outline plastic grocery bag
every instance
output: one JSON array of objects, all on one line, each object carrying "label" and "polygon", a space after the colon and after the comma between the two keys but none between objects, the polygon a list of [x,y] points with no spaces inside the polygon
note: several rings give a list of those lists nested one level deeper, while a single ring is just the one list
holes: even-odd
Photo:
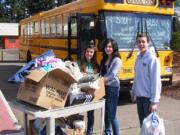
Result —
[{"label": "plastic grocery bag", "polygon": [[143,124],[141,130],[141,135],[165,135],[165,130],[164,123],[163,119],[159,118],[159,117],[156,112],[154,112],[150,114],[144,119]]}]

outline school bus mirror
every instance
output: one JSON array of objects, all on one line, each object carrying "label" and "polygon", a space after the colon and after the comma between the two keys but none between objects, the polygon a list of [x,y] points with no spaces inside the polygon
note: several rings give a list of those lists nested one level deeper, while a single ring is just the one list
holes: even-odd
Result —
[{"label": "school bus mirror", "polygon": [[173,16],[173,24],[172,22],[173,26],[172,25],[173,28],[173,32],[177,32],[178,30],[178,17],[177,16]]}]

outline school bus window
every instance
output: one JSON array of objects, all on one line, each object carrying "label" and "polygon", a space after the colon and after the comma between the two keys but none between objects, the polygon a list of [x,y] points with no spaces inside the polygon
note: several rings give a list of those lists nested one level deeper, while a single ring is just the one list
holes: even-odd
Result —
[{"label": "school bus window", "polygon": [[23,35],[26,36],[26,25],[24,25],[23,30]]},{"label": "school bus window", "polygon": [[34,33],[39,33],[39,22],[34,22]]},{"label": "school bus window", "polygon": [[32,26],[32,22],[30,23],[28,23],[28,35],[29,37],[32,36],[33,29]]},{"label": "school bus window", "polygon": [[123,0],[105,0],[105,2],[110,3],[123,3]]},{"label": "school bus window", "polygon": [[23,24],[20,28],[20,35],[23,35]]},{"label": "school bus window", "polygon": [[28,25],[26,23],[25,28],[25,36],[29,35],[28,34]]},{"label": "school bus window", "polygon": [[57,26],[56,25],[57,36],[62,36],[62,16],[60,15],[59,14],[56,18],[56,24]]},{"label": "school bus window", "polygon": [[48,17],[45,21],[45,35],[48,36],[49,36],[50,32],[49,22],[49,18]]},{"label": "school bus window", "polygon": [[27,24],[27,38],[29,35],[29,30],[30,32],[29,28],[30,30],[29,25],[29,24]]},{"label": "school bus window", "polygon": [[56,34],[56,18],[55,17],[51,17],[50,20],[50,32],[52,36],[55,36]]},{"label": "school bus window", "polygon": [[24,24],[22,28],[21,26],[21,31],[20,35],[23,36],[25,36],[25,26]]},{"label": "school bus window", "polygon": [[77,36],[77,22],[75,18],[74,18],[71,20],[71,24],[72,36]]},{"label": "school bus window", "polygon": [[28,23],[27,28],[27,36],[31,35],[30,34],[30,23]]},{"label": "school bus window", "polygon": [[66,36],[68,35],[68,14],[64,14],[63,17],[63,35]]},{"label": "school bus window", "polygon": [[25,25],[22,25],[21,27],[21,31],[20,35],[24,36],[25,34]]},{"label": "school bus window", "polygon": [[34,22],[31,22],[30,25],[30,36],[32,36],[34,31]]},{"label": "school bus window", "polygon": [[45,20],[43,20],[45,19],[41,20],[41,36],[45,36]]},{"label": "school bus window", "polygon": [[23,32],[20,34],[23,36],[25,36],[25,27],[23,27],[22,30]]}]

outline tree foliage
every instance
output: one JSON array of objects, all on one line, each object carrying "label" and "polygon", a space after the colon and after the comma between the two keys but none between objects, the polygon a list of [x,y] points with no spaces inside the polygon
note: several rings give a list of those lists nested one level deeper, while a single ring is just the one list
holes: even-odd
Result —
[{"label": "tree foliage", "polygon": [[0,22],[5,22],[6,20],[6,18],[5,15],[6,17],[5,12],[5,3],[2,1],[0,1]]},{"label": "tree foliage", "polygon": [[176,7],[180,7],[180,0],[175,0],[175,5]]},{"label": "tree foliage", "polygon": [[48,10],[54,8],[52,7],[56,7],[55,6],[54,0],[38,0],[40,1],[34,0],[28,0],[27,3],[28,14],[29,13],[31,15],[35,14],[39,12]]},{"label": "tree foliage", "polygon": [[26,11],[26,1],[24,0],[6,0],[5,3],[5,12],[6,16],[4,17],[6,17],[8,22],[17,22],[22,19],[28,16],[28,15]]},{"label": "tree foliage", "polygon": [[180,50],[180,32],[174,32],[172,38],[171,49],[176,51],[179,50]]},{"label": "tree foliage", "polygon": [[0,22],[19,22],[19,20],[20,20],[34,14],[39,13],[39,12],[48,10],[61,5],[71,2],[73,0],[0,0]]},{"label": "tree foliage", "polygon": [[178,24],[178,29],[176,33],[175,31],[172,35],[171,48],[171,49],[176,51],[179,50],[180,52],[180,20]]}]

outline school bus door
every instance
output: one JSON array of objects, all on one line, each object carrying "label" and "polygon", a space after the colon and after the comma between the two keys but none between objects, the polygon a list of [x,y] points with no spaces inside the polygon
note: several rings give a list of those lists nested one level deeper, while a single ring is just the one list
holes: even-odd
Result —
[{"label": "school bus door", "polygon": [[78,13],[77,16],[77,50],[78,54],[77,55],[77,59],[80,60],[82,58],[84,50],[89,43],[89,42],[93,40],[95,43],[95,15],[93,14],[82,14]]}]

